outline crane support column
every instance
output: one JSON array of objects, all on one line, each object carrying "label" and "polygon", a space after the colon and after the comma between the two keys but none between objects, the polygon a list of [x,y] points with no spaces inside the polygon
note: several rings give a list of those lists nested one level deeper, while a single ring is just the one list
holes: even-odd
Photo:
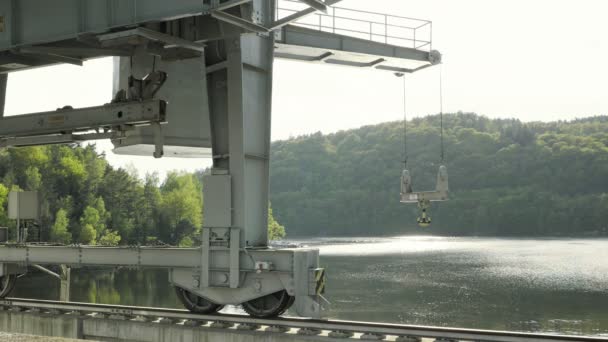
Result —
[{"label": "crane support column", "polygon": [[[205,183],[220,182],[229,177],[231,203],[211,191],[220,187],[205,187],[205,228],[238,228],[240,232],[240,246],[248,248],[265,248],[268,242],[267,228],[268,206],[270,130],[274,39],[272,34],[267,35],[245,34],[226,39],[216,45],[217,50],[222,50],[224,68],[216,70],[208,70],[208,83],[212,132],[213,173],[205,178]],[[251,10],[262,23],[269,23],[273,18],[271,1],[253,1]],[[228,204],[231,208],[220,208]],[[212,204],[207,201],[217,202]]]}]

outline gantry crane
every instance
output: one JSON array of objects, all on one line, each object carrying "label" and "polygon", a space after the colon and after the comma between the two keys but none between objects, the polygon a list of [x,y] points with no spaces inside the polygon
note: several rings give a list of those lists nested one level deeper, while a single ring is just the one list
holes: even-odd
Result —
[{"label": "gantry crane", "polygon": [[[0,147],[14,147],[83,141],[93,139],[111,139],[115,153],[161,157],[210,157],[214,165],[204,177],[204,223],[201,246],[194,248],[59,246],[30,245],[23,241],[0,246],[0,297],[6,296],[14,284],[15,278],[29,266],[58,264],[72,266],[95,265],[169,268],[169,278],[184,305],[193,312],[214,313],[226,304],[240,304],[254,317],[278,316],[293,304],[297,313],[302,316],[319,317],[326,272],[319,266],[319,251],[311,248],[269,248],[267,234],[269,159],[273,57],[409,73],[440,63],[442,55],[431,49],[430,33],[426,39],[415,33],[430,29],[430,22],[404,18],[414,23],[407,27],[415,36],[403,38],[390,33],[399,17],[368,13],[381,19],[350,19],[333,6],[338,0],[315,0],[285,1],[286,8],[271,0],[107,0],[84,1],[76,0],[0,0],[0,110],[2,114],[8,72],[63,63],[80,65],[87,59],[114,56],[114,97],[110,103],[88,108],[65,107],[47,112],[0,117]],[[341,20],[362,22],[364,28],[340,27]],[[396,43],[398,39],[408,42],[409,46]]]}]

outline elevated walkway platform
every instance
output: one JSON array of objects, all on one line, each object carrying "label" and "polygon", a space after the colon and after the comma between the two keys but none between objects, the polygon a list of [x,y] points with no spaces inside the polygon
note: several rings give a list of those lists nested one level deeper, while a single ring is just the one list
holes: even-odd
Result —
[{"label": "elevated walkway platform", "polygon": [[332,64],[355,67],[371,67],[382,70],[405,73],[412,73],[441,62],[441,54],[435,50],[427,51],[388,44],[360,38],[326,32],[295,25],[289,25],[282,28],[277,34],[277,42],[275,46],[275,57],[280,58]]},{"label": "elevated walkway platform", "polygon": [[[356,67],[368,67],[395,72],[410,73],[441,63],[441,53],[432,49],[432,21],[332,6],[325,12],[316,12],[292,22],[276,31],[275,57],[312,62],[317,62]],[[304,6],[302,2],[293,0],[282,0],[277,3],[276,13],[278,22],[301,11]]]}]

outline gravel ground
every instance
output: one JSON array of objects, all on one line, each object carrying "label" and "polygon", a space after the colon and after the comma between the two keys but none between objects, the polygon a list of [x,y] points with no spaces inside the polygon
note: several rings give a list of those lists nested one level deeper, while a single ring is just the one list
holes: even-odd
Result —
[{"label": "gravel ground", "polygon": [[52,337],[38,336],[18,334],[0,332],[0,341],[13,342],[75,342],[82,341],[84,340],[79,340],[57,337]]}]

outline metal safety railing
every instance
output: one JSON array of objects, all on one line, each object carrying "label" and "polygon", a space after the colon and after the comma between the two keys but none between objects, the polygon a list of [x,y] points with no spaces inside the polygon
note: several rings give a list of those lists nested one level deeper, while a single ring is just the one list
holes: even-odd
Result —
[{"label": "metal safety railing", "polygon": [[[328,7],[328,13],[317,12],[296,21],[291,24],[327,32],[349,36],[387,44],[427,51],[432,49],[432,21],[367,11],[356,10],[339,7]],[[281,19],[308,7],[298,0],[277,0],[275,14],[277,20]]]}]

